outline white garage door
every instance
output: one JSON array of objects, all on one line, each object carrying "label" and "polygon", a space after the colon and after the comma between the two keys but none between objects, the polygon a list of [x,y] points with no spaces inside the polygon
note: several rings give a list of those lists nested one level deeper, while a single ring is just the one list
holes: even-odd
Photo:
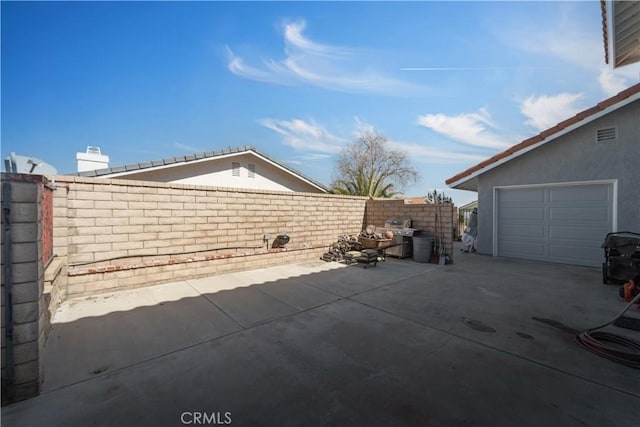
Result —
[{"label": "white garage door", "polygon": [[495,253],[500,256],[597,267],[601,265],[603,258],[603,251],[601,245],[607,233],[613,230],[613,219],[614,189],[612,183],[599,184],[558,185],[539,187],[528,187],[504,188],[496,190],[496,216]]}]

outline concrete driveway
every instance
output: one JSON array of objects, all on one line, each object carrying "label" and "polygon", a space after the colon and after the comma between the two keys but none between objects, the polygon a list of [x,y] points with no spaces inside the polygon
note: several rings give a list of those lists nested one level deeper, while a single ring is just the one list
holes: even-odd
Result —
[{"label": "concrete driveway", "polygon": [[[2,408],[2,426],[169,426],[215,424],[281,426],[320,425],[475,426],[638,426],[640,401],[640,371],[613,363],[583,350],[574,340],[575,331],[607,322],[624,307],[615,286],[602,286],[598,269],[500,259],[459,252],[454,265],[442,266],[390,259],[374,268],[314,262],[212,277],[99,296],[65,303],[56,315],[46,350],[44,391],[39,397]],[[640,333],[614,327],[617,332],[640,340]]]}]

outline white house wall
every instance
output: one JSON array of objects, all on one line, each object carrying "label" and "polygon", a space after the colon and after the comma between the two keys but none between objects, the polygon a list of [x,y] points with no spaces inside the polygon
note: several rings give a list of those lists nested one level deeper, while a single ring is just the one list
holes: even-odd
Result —
[{"label": "white house wall", "polygon": [[[119,177],[121,179],[145,180],[159,182],[240,188],[279,191],[320,192],[317,188],[305,182],[291,174],[251,154],[244,154],[224,158],[183,164],[171,167],[140,172]],[[240,176],[233,176],[232,169],[232,162],[240,163]],[[255,164],[255,177],[250,179],[248,165]]]}]

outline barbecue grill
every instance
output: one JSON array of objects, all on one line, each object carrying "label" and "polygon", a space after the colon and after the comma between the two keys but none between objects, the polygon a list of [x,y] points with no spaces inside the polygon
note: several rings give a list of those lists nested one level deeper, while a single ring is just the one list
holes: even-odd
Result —
[{"label": "barbecue grill", "polygon": [[386,251],[386,255],[402,258],[412,257],[413,251],[413,245],[412,238],[419,230],[412,228],[412,220],[408,218],[391,218],[384,222],[384,227],[375,230],[381,234],[387,231],[391,231],[393,234],[392,244],[397,245],[389,248]]}]

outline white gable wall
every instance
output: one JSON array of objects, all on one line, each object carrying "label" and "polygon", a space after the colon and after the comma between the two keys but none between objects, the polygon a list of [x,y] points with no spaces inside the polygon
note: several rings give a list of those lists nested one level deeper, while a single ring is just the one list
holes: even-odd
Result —
[{"label": "white gable wall", "polygon": [[[319,192],[318,188],[271,164],[252,154],[242,154],[221,158],[216,158],[145,171],[144,170],[117,177],[121,179],[130,179],[170,183],[191,184],[198,185],[280,191]],[[233,176],[232,169],[232,162],[240,163],[240,176]],[[255,164],[255,174],[253,178],[249,177],[248,164]]]}]

